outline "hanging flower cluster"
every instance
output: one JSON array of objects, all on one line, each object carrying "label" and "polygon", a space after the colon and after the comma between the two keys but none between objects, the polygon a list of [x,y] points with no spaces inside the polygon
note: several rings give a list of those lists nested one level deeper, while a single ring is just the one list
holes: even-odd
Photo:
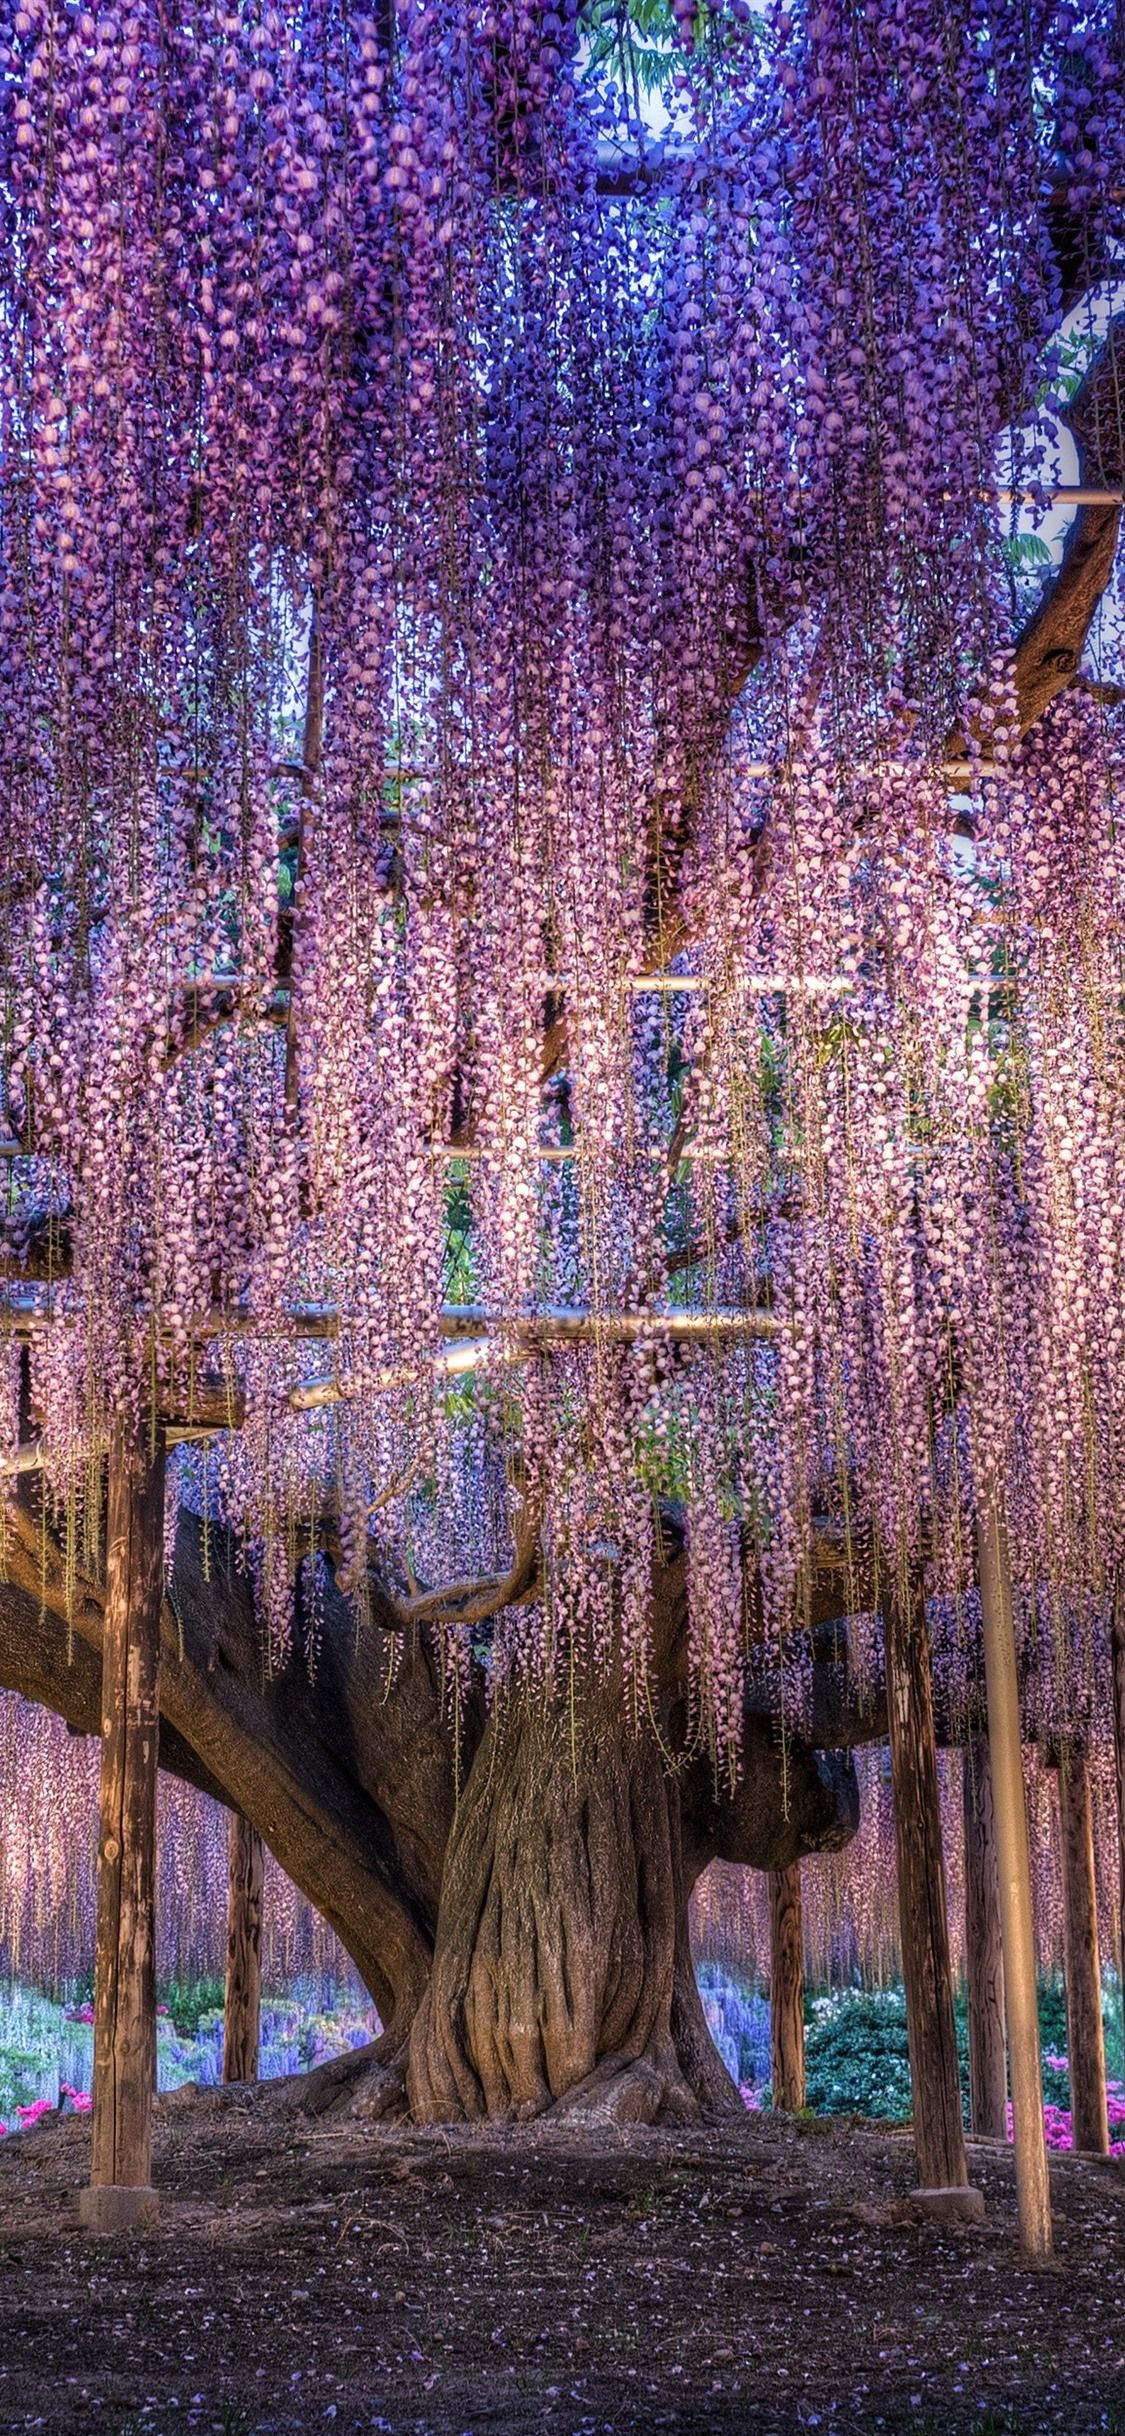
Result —
[{"label": "hanging flower cluster", "polygon": [[[94,1950],[98,1743],[72,1735],[62,1721],[28,1700],[0,1694],[0,1811],[5,1823],[0,1862],[0,1979],[28,1979],[34,1986],[59,1990],[88,1975]],[[179,1780],[160,1777],[157,1845],[159,1876],[157,1970],[160,1980],[188,1981],[221,1975],[225,1959],[229,1813]],[[309,1972],[343,1981],[351,1968],[335,1937],[267,1854],[263,1915],[263,1965],[268,1985],[279,1986]]]},{"label": "hanging flower cluster", "polygon": [[[41,1708],[10,1694],[0,1696],[0,1804],[6,1827],[0,1874],[0,1975],[55,1989],[86,1976],[93,1951],[97,1750]],[[861,1791],[859,1831],[844,1851],[811,1856],[801,1867],[808,1975],[818,1985],[892,1985],[900,1976],[892,1796],[885,1754],[863,1749],[856,1755]],[[227,1814],[208,1797],[174,1779],[161,1778],[158,1834],[160,1885],[157,1968],[160,1979],[188,1981],[221,1973],[226,1937]],[[742,1980],[768,1985],[770,1938],[766,1874],[715,1861],[699,1878],[691,1902],[692,1945],[698,1959],[720,1961]],[[263,1963],[267,1985],[282,1986],[309,1972],[342,1981],[350,1969],[338,1942],[267,1855],[263,1919]],[[1037,1946],[1043,1974],[1062,1973],[1064,1944],[1056,1779],[1036,1747],[1025,1753]],[[1101,1953],[1108,1965],[1116,1954],[1117,1835],[1112,1753],[1103,1745],[1089,1759]],[[954,1970],[964,1977],[964,1901],[961,1754],[940,1754],[943,1834]]]},{"label": "hanging flower cluster", "polygon": [[[1016,0],[868,12],[842,0],[669,15],[666,134],[655,138],[620,81],[589,70],[580,12],[463,0],[300,0],[256,12],[5,0],[0,19],[0,875],[9,1325],[27,1333],[50,1487],[75,1533],[97,1529],[95,1461],[116,1413],[157,1402],[190,1426],[205,1383],[223,1380],[242,1430],[190,1465],[190,1496],[243,1533],[276,1660],[288,1653],[297,1565],[314,1615],[327,1509],[340,1573],[361,1598],[369,1553],[403,1595],[453,1574],[502,1571],[521,1513],[540,1516],[539,1584],[498,1626],[495,1668],[622,1659],[636,1701],[652,1657],[649,1586],[661,1498],[687,1514],[690,1712],[728,1756],[737,1746],[747,1638],[763,1638],[784,1670],[825,1524],[862,1567],[920,1567],[955,1600],[970,1580],[973,1493],[1006,1493],[1021,1580],[1066,1643],[1076,1602],[1104,1599],[1122,1560],[1122,1253],[1120,713],[1072,693],[1023,747],[1007,572],[992,504],[1002,432],[1029,412],[1065,303],[1105,269],[1125,180],[1113,12],[1067,10],[1046,39]],[[451,1681],[474,1662],[471,1629],[451,1628]],[[481,1348],[475,1383],[447,1358],[460,1340]]]},{"label": "hanging flower cluster", "polygon": [[[861,1796],[858,1832],[843,1852],[813,1855],[802,1864],[802,1904],[807,1979],[818,1987],[890,1987],[901,1981],[900,1926],[896,1879],[892,1788],[885,1754],[870,1749],[856,1754]],[[698,1960],[719,1962],[744,1982],[768,1988],[770,1963],[769,1889],[765,1873],[714,1861],[698,1880],[691,1902],[692,1946]],[[1055,1776],[1035,1746],[1024,1750],[1038,1967],[1043,1978],[1062,1978],[1065,1956],[1058,1806]],[[1111,1752],[1103,1750],[1090,1763],[1100,1953],[1105,1964],[1114,1968],[1117,1949],[1118,1883],[1116,1806]],[[952,1969],[963,1985],[966,1977],[962,1783],[963,1753],[939,1753],[943,1850],[948,1892]]]}]

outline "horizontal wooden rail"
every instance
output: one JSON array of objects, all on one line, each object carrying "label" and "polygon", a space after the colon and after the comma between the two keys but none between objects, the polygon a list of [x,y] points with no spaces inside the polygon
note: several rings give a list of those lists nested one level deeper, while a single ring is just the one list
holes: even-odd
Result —
[{"label": "horizontal wooden rail", "polygon": [[[780,1324],[769,1309],[697,1311],[664,1309],[599,1313],[584,1307],[553,1305],[511,1315],[488,1310],[484,1305],[445,1304],[436,1316],[439,1333],[448,1345],[472,1343],[514,1332],[520,1342],[633,1342],[650,1333],[682,1342],[777,1333]],[[199,1343],[255,1336],[271,1341],[334,1339],[345,1329],[362,1326],[368,1313],[340,1309],[334,1302],[306,1301],[258,1314],[242,1306],[230,1311],[219,1307],[187,1316],[176,1333]],[[0,1334],[5,1317],[17,1339],[56,1317],[47,1286],[18,1287],[0,1298]],[[199,1409],[207,1421],[222,1425],[227,1384],[210,1376],[198,1388]],[[192,1424],[181,1393],[174,1418],[178,1423]]]},{"label": "horizontal wooden rail", "polygon": [[1050,507],[1059,506],[1110,508],[1125,506],[1125,491],[1118,489],[1106,489],[1077,485],[1058,484],[1044,487],[1041,493],[1033,488],[999,488],[995,493],[985,494],[1003,504]]},{"label": "horizontal wooden rail", "polygon": [[[559,1344],[632,1344],[649,1335],[680,1344],[730,1342],[776,1338],[786,1323],[769,1311],[652,1312],[595,1314],[578,1308],[550,1307],[539,1313],[505,1320],[472,1306],[448,1307],[442,1314],[442,1332],[459,1340],[433,1357],[433,1375],[450,1377],[472,1372],[482,1352],[498,1346],[507,1359],[520,1359]],[[289,1404],[296,1411],[312,1411],[364,1395],[409,1384],[421,1374],[401,1369],[383,1369],[306,1382],[290,1391]]]}]

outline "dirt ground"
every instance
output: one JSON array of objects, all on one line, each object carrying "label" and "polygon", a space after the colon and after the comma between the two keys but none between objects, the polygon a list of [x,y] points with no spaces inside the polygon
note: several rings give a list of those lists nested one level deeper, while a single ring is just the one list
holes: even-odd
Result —
[{"label": "dirt ground", "polygon": [[160,2103],[155,2172],[163,2196],[160,2231],[111,2244],[78,2234],[75,2196],[88,2171],[88,2124],[76,2117],[0,2143],[0,2430],[98,2431],[100,2436],[261,2436],[297,2430],[382,2431],[384,2436],[614,2436],[662,2428],[683,2436],[790,2436],[799,2429],[919,2436],[1125,2429],[1125,2174],[1117,2164],[1059,2158],[1052,2165],[1059,2257],[1051,2270],[1027,2271],[1017,2253],[1011,2161],[993,2144],[973,2146],[972,2168],[989,2210],[984,2226],[954,2229],[905,2221],[900,2204],[913,2179],[909,2139],[873,2126],[786,2125],[760,2116],[714,2132],[422,2131],[290,2114],[249,2093],[209,2093]]}]

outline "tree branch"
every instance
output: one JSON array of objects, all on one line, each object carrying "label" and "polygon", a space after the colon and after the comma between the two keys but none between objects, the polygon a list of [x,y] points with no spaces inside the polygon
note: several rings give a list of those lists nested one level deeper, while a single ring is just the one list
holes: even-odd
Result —
[{"label": "tree branch", "polygon": [[[1020,730],[1026,734],[1056,697],[1075,681],[1094,617],[1111,577],[1121,531],[1122,511],[1117,507],[1080,507],[1066,541],[1059,570],[1017,641],[1015,671]],[[1125,315],[1114,320],[1077,393],[1062,415],[1077,444],[1081,484],[1109,489],[1122,487],[1125,475]]]},{"label": "tree branch", "polygon": [[[386,1636],[398,1622],[374,1585],[374,1627],[357,1638],[349,1609],[330,1581],[315,1674],[295,1661],[281,1674],[266,1672],[251,1588],[222,1532],[213,1529],[210,1566],[205,1568],[201,1527],[196,1516],[180,1512],[171,1595],[163,1621],[160,1693],[162,1723],[176,1770],[236,1805],[255,1825],[287,1873],[341,1936],[389,2026],[408,2022],[427,1977],[443,1855],[455,1800],[453,1765],[434,1676],[421,1634],[409,1635],[392,1682],[388,1680]],[[82,1730],[99,1725],[103,1584],[80,1578],[68,1619],[66,1566],[29,1495],[17,1494],[7,1510],[7,1585],[0,1587],[0,1683],[46,1701]],[[464,1749],[470,1760],[481,1726],[474,1709],[464,1721]]]},{"label": "tree branch", "polygon": [[205,981],[190,989],[179,1021],[171,1025],[162,1061],[162,1071],[169,1072],[184,1057],[200,1047],[215,1032],[237,1022],[279,1026],[287,1023],[292,993],[275,988],[267,1005],[250,1014],[241,1003],[241,982],[236,978],[211,985]]},{"label": "tree branch", "polygon": [[499,1577],[472,1577],[395,1603],[405,1623],[472,1627],[489,1619],[507,1605],[521,1603],[533,1594],[540,1572],[541,1499],[535,1498],[525,1503],[516,1529],[513,1562],[507,1574]]}]

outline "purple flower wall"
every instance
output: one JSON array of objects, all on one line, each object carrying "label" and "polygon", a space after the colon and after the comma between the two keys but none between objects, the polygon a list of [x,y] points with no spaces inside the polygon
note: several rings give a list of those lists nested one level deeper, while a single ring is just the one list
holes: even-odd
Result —
[{"label": "purple flower wall", "polygon": [[[493,1670],[596,1662],[618,1640],[641,1700],[656,1499],[687,1507],[696,1731],[732,1761],[749,1632],[783,1676],[816,1516],[840,1526],[859,1575],[873,1543],[956,1605],[969,1584],[973,1499],[1002,1484],[1028,1616],[1079,1704],[1125,1539],[1122,719],[1111,692],[1069,692],[1021,742],[1011,596],[993,493],[1004,430],[1054,420],[1063,310],[1100,280],[1121,227],[1125,132],[1111,12],[973,4],[677,11],[667,95],[676,137],[657,158],[618,86],[585,76],[577,14],[452,0],[185,11],[11,0],[0,11],[0,867],[9,1309],[26,1330],[49,1491],[76,1564],[98,1533],[93,1464],[115,1411],[221,1374],[246,1401],[241,1434],[178,1463],[176,1493],[237,1528],[278,1664],[328,1491],[358,1598],[367,1542],[391,1582],[502,1567],[519,1498],[542,1508],[543,1598],[502,1619]],[[451,1300],[482,1312],[487,1349],[460,1387],[437,1364]],[[668,1297],[691,1313],[762,1318],[684,1352],[668,1342]],[[528,1323],[560,1304],[592,1321],[592,1340],[528,1349]],[[309,1304],[336,1315],[328,1356],[299,1334]],[[751,1613],[730,1538],[740,1528],[762,1591]],[[4,1452],[18,1429],[15,1359],[5,1369]],[[292,1396],[326,1375],[338,1399],[301,1411]],[[454,1627],[446,1654],[454,1687],[471,1655]]]}]

